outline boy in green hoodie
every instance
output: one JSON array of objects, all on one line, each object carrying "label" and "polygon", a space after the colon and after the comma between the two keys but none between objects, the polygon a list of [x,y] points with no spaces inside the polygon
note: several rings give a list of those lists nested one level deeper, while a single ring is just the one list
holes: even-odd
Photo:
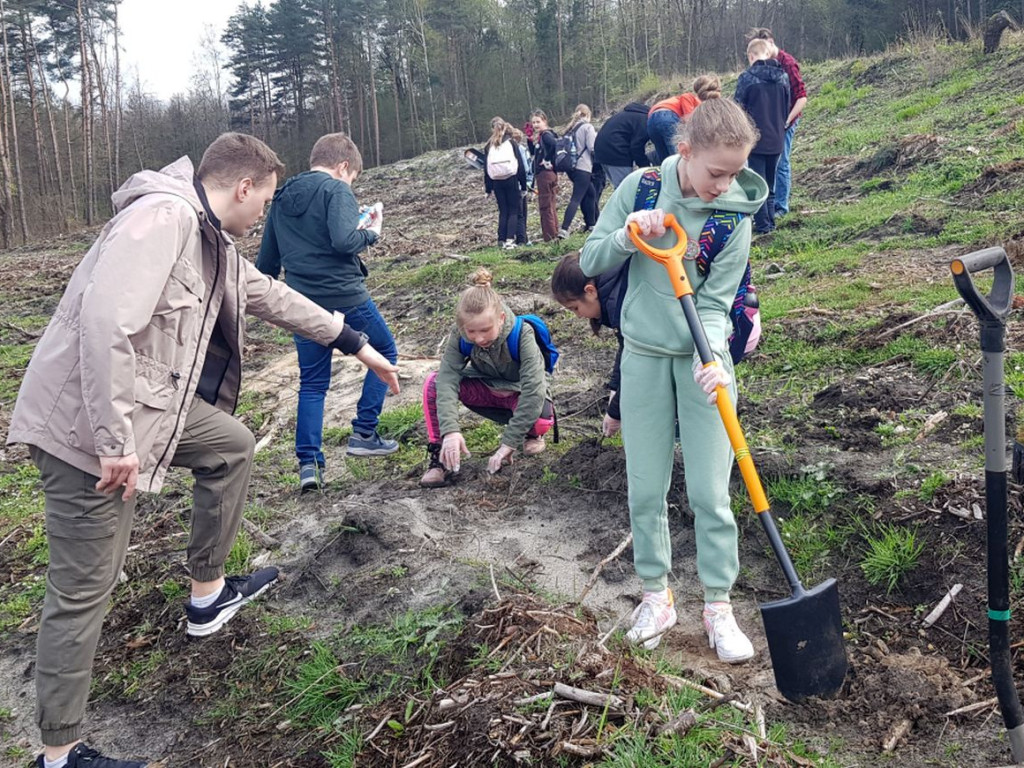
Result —
[{"label": "boy in green hoodie", "polygon": [[[621,407],[635,567],[643,582],[643,600],[634,613],[627,639],[652,650],[677,619],[673,596],[667,582],[672,563],[666,500],[672,474],[675,422],[678,418],[689,505],[694,511],[698,574],[704,587],[704,622],[710,644],[724,662],[737,663],[750,659],[755,651],[733,617],[728,595],[739,570],[737,528],[730,508],[729,483],[733,456],[729,440],[714,403],[716,385],[728,386],[735,400],[728,340],[731,329],[729,312],[746,267],[751,237],[751,216],[767,198],[765,181],[744,166],[758,133],[745,112],[732,100],[712,99],[702,103],[676,133],[678,153],[661,164],[662,186],[655,210],[633,211],[642,170],[634,172],[616,189],[581,252],[580,267],[592,277],[630,261],[627,292],[622,305],[620,329],[625,340],[621,361]],[[660,248],[670,247],[676,238],[663,227],[665,214],[672,213],[686,231],[690,246],[684,268],[693,287],[696,307],[719,365],[702,368],[695,352],[692,337],[664,267],[639,254],[626,233],[626,225],[636,221],[645,240]],[[692,256],[711,212],[733,212],[734,229],[706,275],[699,274]]]},{"label": "boy in green hoodie", "polygon": [[[347,325],[367,336],[370,344],[392,363],[397,362],[397,349],[392,334],[368,292],[365,281],[368,272],[359,254],[376,242],[381,233],[382,213],[375,211],[368,226],[360,228],[360,209],[351,188],[362,169],[362,156],[353,141],[344,132],[321,136],[310,153],[310,170],[292,177],[276,192],[267,219],[256,268],[276,279],[283,267],[287,284],[324,308],[344,314]],[[300,384],[296,425],[296,452],[300,467],[300,490],[304,492],[322,487],[325,460],[322,450],[324,403],[331,376],[331,349],[295,335],[300,371]],[[388,387],[371,371],[365,377],[346,453],[357,456],[382,456],[398,451],[398,442],[379,437],[377,426]]]}]

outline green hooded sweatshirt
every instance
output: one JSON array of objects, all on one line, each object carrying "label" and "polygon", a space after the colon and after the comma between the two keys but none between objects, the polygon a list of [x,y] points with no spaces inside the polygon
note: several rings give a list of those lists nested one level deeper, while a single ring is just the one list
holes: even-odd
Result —
[{"label": "green hooded sweatshirt", "polygon": [[508,337],[512,330],[516,317],[508,307],[503,305],[505,320],[495,342],[486,349],[473,344],[468,360],[460,350],[460,333],[458,328],[452,329],[440,366],[436,382],[437,399],[436,404],[441,435],[460,431],[458,419],[459,389],[462,378],[478,378],[495,390],[519,392],[518,405],[501,438],[501,443],[518,450],[522,448],[525,437],[541,414],[548,395],[548,379],[545,369],[543,355],[537,342],[531,325],[524,321],[520,333],[519,362],[513,358],[508,345]]},{"label": "green hooded sweatshirt", "polygon": [[[626,345],[643,354],[674,356],[694,355],[693,341],[665,268],[660,264],[640,254],[622,231],[626,217],[635,209],[636,191],[643,173],[642,169],[633,172],[616,190],[602,211],[597,225],[581,250],[580,265],[586,275],[595,276],[620,265],[632,256],[628,277],[628,290],[621,310],[621,330]],[[701,231],[711,213],[716,210],[753,214],[767,198],[767,185],[761,177],[745,167],[724,194],[707,204],[698,197],[683,197],[677,170],[679,155],[672,155],[661,164],[662,184],[656,207],[675,215],[689,238],[685,270],[694,292],[695,303],[713,351],[719,359],[728,358],[728,338],[732,331],[729,314],[747,263],[751,238],[751,216],[745,217],[729,238],[725,247],[715,258],[707,278],[699,274],[694,260]],[[649,242],[656,247],[669,248],[676,242],[676,235],[670,231],[660,238],[652,238]]]}]

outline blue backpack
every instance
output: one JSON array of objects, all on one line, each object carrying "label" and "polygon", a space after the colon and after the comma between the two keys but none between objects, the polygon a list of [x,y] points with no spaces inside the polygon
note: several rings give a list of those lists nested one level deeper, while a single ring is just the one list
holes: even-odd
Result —
[{"label": "blue backpack", "polygon": [[[520,361],[519,350],[522,325],[523,321],[528,322],[533,328],[535,338],[544,359],[545,369],[548,373],[553,373],[560,354],[552,340],[550,332],[544,320],[535,315],[529,314],[516,316],[514,325],[508,337],[508,346],[512,357],[516,362]],[[460,336],[459,343],[460,352],[466,357],[470,357],[473,344]]]},{"label": "blue backpack", "polygon": [[[730,313],[734,333],[729,338],[730,353],[734,364],[739,362],[756,347],[760,338],[761,328],[758,298],[751,282],[752,276],[749,258]],[[742,213],[716,210],[711,213],[702,229],[699,241],[699,253],[696,259],[697,270],[703,277],[708,274],[715,258],[724,248],[730,236],[746,215]],[[660,167],[651,167],[644,172],[637,187],[634,211],[653,210],[656,206],[662,183]]]}]

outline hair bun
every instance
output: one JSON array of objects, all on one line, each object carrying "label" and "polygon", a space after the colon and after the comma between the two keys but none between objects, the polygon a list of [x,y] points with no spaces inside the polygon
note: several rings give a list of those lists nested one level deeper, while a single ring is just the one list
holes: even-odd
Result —
[{"label": "hair bun", "polygon": [[490,271],[483,267],[479,267],[470,277],[470,284],[474,286],[483,287],[487,287],[491,285],[493,281],[493,277]]}]

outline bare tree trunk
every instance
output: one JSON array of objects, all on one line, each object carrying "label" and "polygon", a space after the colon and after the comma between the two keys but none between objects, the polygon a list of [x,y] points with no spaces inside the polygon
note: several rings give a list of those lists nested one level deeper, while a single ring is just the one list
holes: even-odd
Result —
[{"label": "bare tree trunk", "polygon": [[[123,111],[122,106],[122,79],[120,63],[119,46],[120,30],[118,12],[118,4],[114,2],[113,9],[114,61],[114,119],[115,123],[114,134],[114,152],[113,171],[115,183],[120,183],[121,177],[121,151]],[[220,104],[220,93],[218,88],[218,108]],[[219,71],[216,75],[219,85]]]},{"label": "bare tree trunk", "polygon": [[370,91],[372,95],[372,109],[373,131],[376,165],[382,164],[381,155],[380,122],[378,92],[376,88],[374,59],[376,54],[372,29],[367,28],[366,35],[366,44],[368,71]]},{"label": "bare tree trunk", "polygon": [[393,96],[395,115],[395,120],[397,143],[397,157],[400,158],[404,157],[403,149],[402,130],[401,108],[399,96],[400,80],[400,62],[397,58],[397,52],[396,57],[392,62]]},{"label": "bare tree trunk", "polygon": [[57,71],[65,91],[62,102],[62,110],[64,119],[65,139],[67,147],[68,169],[68,178],[71,195],[72,209],[76,218],[80,211],[74,166],[74,153],[72,145],[71,136],[70,103],[69,105],[70,88],[62,68],[58,63]]},{"label": "bare tree trunk", "polygon": [[2,65],[3,71],[1,76],[6,85],[6,92],[10,118],[10,134],[13,139],[15,178],[17,193],[19,220],[23,242],[27,242],[29,238],[26,209],[26,191],[23,181],[14,94],[14,86],[9,57],[9,46],[7,37],[6,12],[4,0],[0,0],[0,29],[2,29]]},{"label": "bare tree trunk", "polygon": [[412,0],[413,6],[416,12],[419,33],[424,59],[424,64],[427,81],[431,113],[431,123],[433,143],[431,148],[436,150],[438,146],[437,125],[437,120],[434,93],[430,70],[428,50],[425,32],[425,18],[423,9],[420,4],[420,0]]},{"label": "bare tree trunk", "polygon": [[10,155],[6,91],[7,87],[1,72],[0,75],[0,242],[5,250],[10,247],[13,227],[13,216],[14,210],[12,192],[12,187],[14,183],[10,162]]},{"label": "bare tree trunk", "polygon": [[107,97],[108,90],[105,69],[103,62],[98,56],[92,24],[87,25],[89,49],[95,64],[96,81],[100,102],[100,110],[106,154],[106,163],[108,187],[106,198],[110,198],[116,188],[114,176],[113,161],[113,146],[110,129],[110,114]]},{"label": "bare tree trunk", "polygon": [[50,148],[55,166],[60,206],[60,226],[62,232],[66,229],[67,221],[67,196],[55,121],[51,99],[50,86],[45,76],[42,64],[30,25],[29,26],[30,40],[33,58],[36,65],[43,96],[44,107],[46,112],[51,142]]},{"label": "bare tree trunk", "polygon": [[560,106],[562,114],[566,113],[564,70],[563,35],[562,30],[562,19],[561,6],[560,2],[556,0],[557,47],[558,61],[559,89]]},{"label": "bare tree trunk", "polygon": [[29,47],[30,31],[31,21],[25,12],[21,10],[18,24],[22,43],[21,47],[22,61],[29,93],[29,103],[33,126],[33,135],[38,161],[38,170],[39,190],[44,198],[52,194],[55,183],[55,178],[51,163],[52,159],[46,151],[44,145],[42,127],[39,114],[37,92]]},{"label": "bare tree trunk", "polygon": [[82,0],[77,0],[76,13],[79,36],[79,53],[81,65],[80,79],[81,83],[82,141],[85,193],[85,221],[87,225],[93,224],[95,219],[95,193],[93,155],[92,75],[88,53],[86,23],[83,8]]}]

